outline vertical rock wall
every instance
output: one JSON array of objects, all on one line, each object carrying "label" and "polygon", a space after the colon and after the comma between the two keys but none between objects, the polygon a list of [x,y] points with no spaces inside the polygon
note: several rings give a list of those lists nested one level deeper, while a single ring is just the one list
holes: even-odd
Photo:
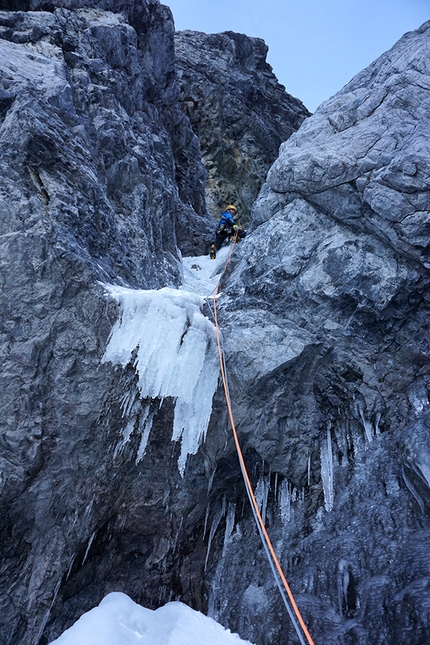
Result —
[{"label": "vertical rock wall", "polygon": [[[0,308],[2,429],[0,435],[1,488],[0,643],[30,645],[46,642],[109,592],[120,587],[148,606],[165,601],[182,586],[171,579],[180,564],[163,567],[157,564],[167,552],[172,562],[181,557],[176,546],[183,511],[168,510],[174,504],[169,494],[178,484],[177,455],[170,445],[171,424],[169,403],[154,416],[154,444],[149,452],[154,470],[135,465],[136,436],[119,449],[127,423],[138,424],[143,408],[136,395],[133,369],[122,373],[100,363],[112,325],[119,313],[106,297],[101,282],[114,282],[147,289],[179,284],[181,253],[203,253],[204,232],[211,229],[204,202],[205,169],[201,163],[198,142],[178,104],[179,89],[174,75],[173,26],[170,11],[156,2],[116,3],[55,2],[23,3],[18,7],[2,4],[3,9],[19,8],[33,11],[0,12],[0,186],[1,304]],[[191,507],[188,497],[182,507]]]},{"label": "vertical rock wall", "polygon": [[[262,508],[288,578],[316,643],[369,645],[378,643],[422,645],[430,640],[428,566],[430,481],[429,422],[430,360],[428,338],[429,248],[430,62],[430,22],[417,31],[406,35],[390,50],[330,99],[284,144],[253,209],[253,232],[239,247],[219,304],[234,411]],[[241,496],[228,492],[225,504],[236,504],[236,517],[225,547],[221,537],[213,563],[212,612],[254,642],[292,643],[291,626],[283,623],[283,611],[257,539],[241,515]],[[232,582],[241,579],[242,593]]]}]

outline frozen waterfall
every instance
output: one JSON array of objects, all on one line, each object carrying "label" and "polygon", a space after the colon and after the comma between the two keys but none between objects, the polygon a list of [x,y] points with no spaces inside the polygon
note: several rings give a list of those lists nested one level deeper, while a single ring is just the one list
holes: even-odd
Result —
[{"label": "frozen waterfall", "polygon": [[[157,290],[137,290],[111,285],[104,285],[108,294],[120,304],[121,314],[112,331],[103,359],[124,367],[132,361],[138,376],[138,387],[141,398],[162,399],[172,396],[175,400],[175,407],[172,440],[181,440],[181,450],[178,462],[179,470],[183,476],[188,454],[195,454],[206,432],[212,409],[212,399],[218,384],[219,366],[214,325],[202,312],[205,294],[210,295],[216,285],[224,261],[221,252],[216,262],[205,257],[184,259],[184,283],[180,289],[164,288]],[[140,452],[143,457],[144,447]]]}]

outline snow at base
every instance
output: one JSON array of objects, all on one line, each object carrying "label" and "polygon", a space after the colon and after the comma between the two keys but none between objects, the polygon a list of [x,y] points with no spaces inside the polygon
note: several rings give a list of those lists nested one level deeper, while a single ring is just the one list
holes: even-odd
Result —
[{"label": "snow at base", "polygon": [[179,602],[171,602],[154,611],[145,608],[135,603],[126,594],[115,592],[106,596],[99,606],[84,614],[77,622],[49,645],[250,645],[249,641],[244,641],[211,619]]},{"label": "snow at base", "polygon": [[[106,291],[121,304],[121,314],[113,329],[109,342],[102,360],[125,366],[132,360],[138,376],[138,386],[141,398],[162,399],[172,396],[175,400],[174,422],[172,440],[181,440],[181,451],[178,463],[179,470],[183,475],[188,454],[195,454],[206,432],[212,409],[212,399],[218,385],[219,367],[215,330],[212,323],[202,312],[205,296],[209,296],[216,286],[228,252],[227,247],[219,253],[216,262],[205,256],[194,258],[184,258],[183,264],[184,276],[181,289],[165,288],[158,290],[137,290],[105,284]],[[145,430],[139,452],[143,457],[150,430],[149,425]]]}]

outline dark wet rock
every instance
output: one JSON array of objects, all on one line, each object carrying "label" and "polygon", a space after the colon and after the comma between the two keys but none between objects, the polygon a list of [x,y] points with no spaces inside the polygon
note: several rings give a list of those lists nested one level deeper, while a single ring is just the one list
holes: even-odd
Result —
[{"label": "dark wet rock", "polygon": [[[123,226],[118,238],[123,247],[122,255],[138,255],[131,262],[144,263],[148,252],[159,254],[168,249],[174,256],[176,243],[184,254],[203,252],[202,234],[210,230],[211,225],[207,217],[204,193],[206,176],[200,157],[198,142],[178,104],[178,88],[174,73],[173,26],[170,12],[158,4],[136,3],[131,25],[123,13],[102,12],[97,9],[83,9],[74,14],[60,8],[54,12],[2,13],[1,34],[4,40],[5,56],[28,67],[28,60],[34,56],[28,74],[42,74],[44,69],[57,78],[45,81],[57,87],[46,87],[36,96],[38,103],[30,112],[42,112],[40,122],[28,122],[29,141],[15,153],[27,156],[25,161],[39,173],[49,167],[61,191],[66,183],[58,163],[73,165],[80,165],[87,179],[68,176],[70,185],[95,184],[88,192],[105,194],[92,197],[99,212],[95,219],[105,228],[114,217],[113,212],[132,213],[136,221]],[[15,91],[18,100],[15,107],[24,100],[24,94],[33,97],[35,80],[19,74],[12,80],[14,70],[6,67],[4,72],[8,95],[2,100],[8,102]],[[138,236],[147,238],[147,246],[156,245],[160,248],[136,248]],[[62,146],[64,137],[69,137],[68,146]],[[148,277],[148,267],[139,275]],[[99,254],[103,253],[103,244],[99,242]]]},{"label": "dark wet rock", "polygon": [[288,139],[298,128],[309,113],[301,102],[289,95],[279,83],[266,59],[268,49],[263,40],[232,32],[208,35],[200,32],[182,31],[175,34],[175,51],[181,92],[180,97],[181,104],[199,138],[203,159],[208,175],[206,193],[208,208],[215,218],[230,203],[237,204],[244,225],[248,224],[252,205],[266,177],[268,170],[278,155],[280,144]]}]

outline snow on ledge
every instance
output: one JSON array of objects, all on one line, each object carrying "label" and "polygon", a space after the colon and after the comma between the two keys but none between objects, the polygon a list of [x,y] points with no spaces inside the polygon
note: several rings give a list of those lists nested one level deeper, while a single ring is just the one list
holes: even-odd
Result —
[{"label": "snow on ledge", "polygon": [[145,608],[135,603],[126,594],[115,592],[106,596],[99,605],[82,616],[77,622],[49,645],[251,645],[248,641],[244,641],[211,619],[179,602],[171,602],[154,611]]},{"label": "snow on ledge", "polygon": [[188,454],[195,454],[206,433],[212,409],[212,399],[218,384],[219,366],[214,325],[201,313],[204,297],[197,294],[165,287],[160,290],[135,290],[118,286],[104,285],[107,291],[121,306],[121,314],[113,329],[102,361],[126,366],[134,356],[134,366],[138,375],[138,387],[142,398],[158,398],[173,397],[175,401],[174,422],[172,440],[182,440],[178,466],[183,476]]}]

